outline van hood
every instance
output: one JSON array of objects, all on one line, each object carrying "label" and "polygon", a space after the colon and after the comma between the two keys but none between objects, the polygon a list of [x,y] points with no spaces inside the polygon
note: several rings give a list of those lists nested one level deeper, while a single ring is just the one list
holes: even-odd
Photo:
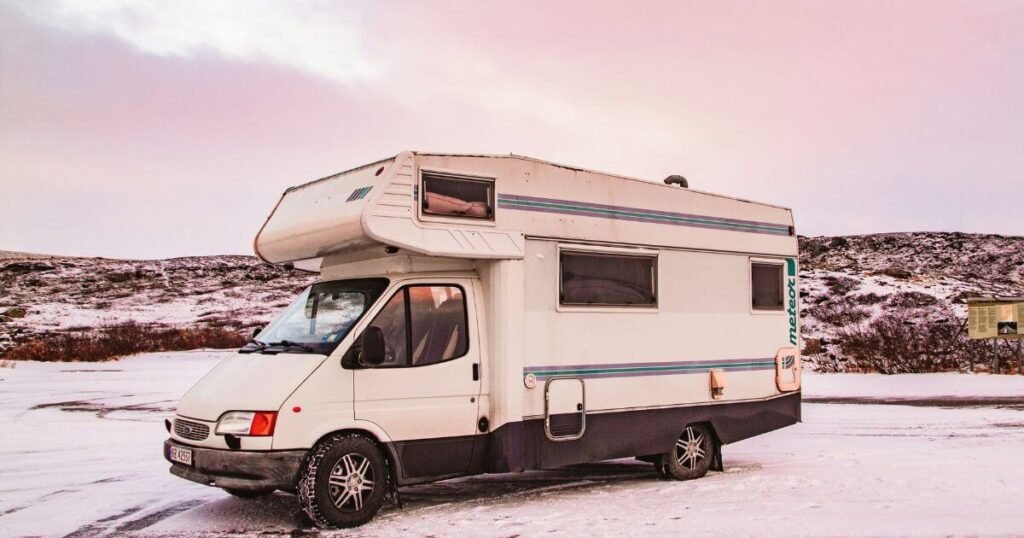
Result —
[{"label": "van hood", "polygon": [[279,409],[287,397],[326,359],[325,355],[284,353],[274,355],[255,353],[235,353],[222,361],[201,379],[182,397],[177,410],[178,415],[201,420],[215,421],[225,412],[234,410],[245,411],[275,411]]}]

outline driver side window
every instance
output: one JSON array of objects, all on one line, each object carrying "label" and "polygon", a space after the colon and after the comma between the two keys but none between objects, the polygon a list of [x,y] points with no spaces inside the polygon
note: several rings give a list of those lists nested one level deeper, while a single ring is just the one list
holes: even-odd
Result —
[{"label": "driver side window", "polygon": [[405,287],[395,293],[370,324],[381,329],[385,342],[385,359],[379,368],[418,366],[433,364],[459,358],[468,352],[467,317],[465,297],[462,288],[457,286],[414,285]]}]

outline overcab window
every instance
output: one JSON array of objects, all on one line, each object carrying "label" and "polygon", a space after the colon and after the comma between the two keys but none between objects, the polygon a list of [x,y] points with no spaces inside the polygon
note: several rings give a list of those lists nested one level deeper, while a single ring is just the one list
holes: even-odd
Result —
[{"label": "overcab window", "polygon": [[752,309],[757,310],[780,311],[784,309],[783,275],[783,266],[779,264],[753,262],[751,266]]},{"label": "overcab window", "polygon": [[648,255],[630,255],[562,250],[560,254],[561,277],[560,282],[560,304],[565,305],[596,306],[637,306],[652,307],[657,305],[656,296],[656,275],[657,257]]},{"label": "overcab window", "polygon": [[494,216],[494,179],[468,177],[422,171],[422,211],[424,215],[493,220]]}]

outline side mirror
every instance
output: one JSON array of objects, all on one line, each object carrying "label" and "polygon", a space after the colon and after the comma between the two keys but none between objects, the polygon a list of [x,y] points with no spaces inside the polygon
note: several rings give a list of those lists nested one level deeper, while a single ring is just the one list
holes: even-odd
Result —
[{"label": "side mirror", "polygon": [[378,366],[384,362],[386,349],[383,331],[379,327],[373,326],[369,326],[363,332],[360,339],[360,343],[359,364],[366,366]]}]

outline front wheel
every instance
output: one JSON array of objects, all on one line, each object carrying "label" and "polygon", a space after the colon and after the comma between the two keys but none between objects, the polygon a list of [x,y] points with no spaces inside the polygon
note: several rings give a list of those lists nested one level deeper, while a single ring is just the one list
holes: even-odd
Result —
[{"label": "front wheel", "polygon": [[688,425],[677,440],[673,449],[662,457],[662,471],[671,478],[678,480],[689,480],[703,477],[710,468],[714,451],[714,440],[708,427],[701,424]]},{"label": "front wheel", "polygon": [[315,446],[300,477],[298,491],[300,504],[306,514],[320,527],[338,527],[343,528],[359,526],[371,520],[383,504],[387,485],[387,468],[385,460],[375,443],[362,435],[336,435]]}]

